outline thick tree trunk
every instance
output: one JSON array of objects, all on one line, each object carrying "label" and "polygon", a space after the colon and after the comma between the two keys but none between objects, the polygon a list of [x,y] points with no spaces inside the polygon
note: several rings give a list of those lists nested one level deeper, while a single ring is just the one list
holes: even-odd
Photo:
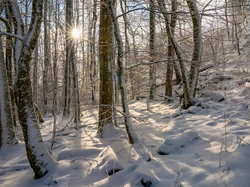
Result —
[{"label": "thick tree trunk", "polygon": [[32,58],[32,54],[37,42],[40,30],[42,19],[43,0],[33,0],[32,7],[32,15],[29,29],[23,39],[24,44],[21,50],[20,57],[18,61],[18,75],[16,84],[17,90],[16,88],[17,94],[16,92],[18,111],[19,119],[23,132],[25,143],[27,156],[30,164],[35,174],[35,178],[40,178],[44,176],[51,168],[55,162],[53,158],[50,155],[46,147],[43,142],[40,132],[37,119],[36,114],[34,107],[32,91],[32,86],[30,76],[30,63]]},{"label": "thick tree trunk", "polygon": [[113,92],[112,79],[112,72],[111,68],[112,64],[111,62],[112,52],[112,26],[110,13],[108,7],[108,1],[110,0],[101,0],[100,3],[100,16],[99,39],[99,53],[100,75],[100,88],[99,101],[99,117],[98,132],[101,133],[103,132],[103,126],[108,125],[112,124],[112,96]]},{"label": "thick tree trunk", "polygon": [[137,135],[134,133],[133,126],[132,126],[129,114],[129,110],[127,102],[127,93],[124,79],[123,66],[122,56],[124,55],[122,38],[121,37],[118,23],[116,17],[116,12],[113,5],[113,0],[108,0],[109,6],[111,12],[111,16],[114,28],[114,32],[116,40],[118,47],[118,56],[117,60],[118,72],[117,71],[121,95],[122,104],[125,122],[125,125],[129,140],[130,145],[131,144],[135,143],[138,139]]}]

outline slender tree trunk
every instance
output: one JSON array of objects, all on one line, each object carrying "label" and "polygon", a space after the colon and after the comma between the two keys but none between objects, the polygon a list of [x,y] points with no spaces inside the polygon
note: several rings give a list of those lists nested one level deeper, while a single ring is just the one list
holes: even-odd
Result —
[{"label": "slender tree trunk", "polygon": [[[129,63],[130,51],[130,47],[128,33],[129,22],[127,18],[127,15],[125,13],[127,10],[127,6],[126,1],[120,1],[120,6],[122,11],[124,23],[124,28],[125,44],[125,54],[126,52],[125,59],[125,67],[126,69]],[[126,72],[125,70],[124,75],[125,80],[126,86],[129,79],[129,72]],[[124,2],[124,6],[123,4]],[[133,99],[133,96],[132,97]]]},{"label": "slender tree trunk", "polygon": [[48,0],[44,0],[44,62],[43,79],[43,110],[44,114],[47,114],[48,106],[48,72],[51,61],[50,46],[50,35],[49,26],[50,24],[48,18],[49,3]]},{"label": "slender tree trunk", "polygon": [[[172,102],[172,100],[170,99],[172,96],[172,80],[173,74],[174,60],[174,48],[171,42],[171,40],[168,36],[168,61],[167,66],[166,79],[165,96],[165,102]],[[174,35],[175,27],[176,27],[177,15],[176,13],[177,9],[177,0],[173,0],[171,1],[172,7],[171,21],[170,25],[172,30],[173,35]]]},{"label": "slender tree trunk", "polygon": [[123,69],[123,65],[122,56],[124,55],[122,38],[121,37],[118,23],[116,17],[116,12],[113,5],[113,0],[108,0],[109,6],[111,13],[110,13],[114,28],[114,32],[116,40],[118,47],[118,57],[117,61],[118,71],[118,79],[120,87],[121,97],[123,110],[125,121],[125,125],[129,140],[130,145],[131,144],[135,143],[138,139],[137,135],[134,133],[133,126],[132,126],[129,114],[129,110],[127,102],[127,95],[125,83],[124,78]]},{"label": "slender tree trunk", "polygon": [[38,68],[39,54],[38,45],[36,45],[35,49],[35,53],[33,63],[33,82],[32,80],[33,84],[33,93],[34,103],[37,103],[38,99],[37,101],[38,95]]},{"label": "slender tree trunk", "polygon": [[[19,36],[24,36],[24,25],[21,14],[19,10],[18,3],[16,3],[16,0],[12,0],[14,1],[8,1],[9,11],[11,15],[12,20],[14,25],[15,34]],[[23,43],[19,39],[15,39],[14,50],[14,58],[15,70],[16,74],[15,78],[17,77],[18,69],[18,63],[22,47]]]},{"label": "slender tree trunk", "polygon": [[82,90],[81,94],[83,94],[84,90],[85,76],[86,61],[85,56],[85,0],[81,0],[82,4],[82,38],[83,40],[81,42],[82,58],[82,79],[81,90]]},{"label": "slender tree trunk", "polygon": [[55,0],[55,10],[54,17],[56,21],[55,24],[56,25],[55,28],[54,45],[53,65],[53,97],[52,114],[54,119],[53,122],[53,129],[51,141],[50,151],[51,155],[52,153],[53,146],[55,142],[56,131],[57,113],[56,115],[57,109],[57,91],[58,79],[57,75],[58,73],[57,69],[58,55],[58,35],[58,25],[59,15],[58,17],[59,11],[59,5],[58,0]]},{"label": "slender tree trunk", "polygon": [[[154,58],[155,54],[155,4],[154,0],[150,0],[150,25],[150,36],[149,43],[150,57],[150,61],[153,62],[155,57]],[[149,95],[149,99],[152,100],[154,99],[156,92],[156,66],[157,65],[154,64],[150,65],[149,76],[149,90],[150,88]]]},{"label": "slender tree trunk", "polygon": [[[12,77],[13,69],[13,42],[12,37],[8,36],[6,36],[6,48],[5,52],[6,56],[6,63],[7,73],[9,88],[11,104],[12,113],[13,117],[13,124],[15,127],[17,126],[16,121],[16,115],[15,98],[14,93],[13,76]],[[6,6],[6,19],[9,20],[9,24],[12,24],[11,23],[11,21],[8,8]],[[6,31],[10,33],[12,32],[12,30],[11,25],[9,25],[11,27],[6,27]]]},{"label": "slender tree trunk", "polygon": [[98,132],[102,134],[103,132],[103,127],[106,125],[111,125],[112,123],[112,96],[113,92],[112,79],[112,69],[111,71],[112,62],[111,64],[112,51],[111,47],[112,43],[112,29],[111,16],[108,8],[108,4],[109,0],[101,0],[100,3],[100,15],[99,38],[99,54],[100,74],[100,78],[99,109],[99,117]]},{"label": "slender tree trunk", "polygon": [[16,138],[15,135],[13,120],[13,115],[12,111],[10,95],[9,88],[7,73],[6,67],[2,42],[2,37],[0,34],[0,89],[0,97],[1,95],[0,104],[0,148],[2,148],[6,145],[10,144],[14,144],[18,143]]},{"label": "slender tree trunk", "polygon": [[95,104],[96,102],[95,90],[96,68],[96,52],[95,48],[96,38],[96,31],[97,13],[97,0],[94,0],[93,7],[93,18],[91,26],[92,26],[91,32],[90,47],[90,75],[91,87],[91,91],[92,103]]},{"label": "slender tree trunk", "polygon": [[229,24],[228,17],[228,0],[225,0],[225,14],[226,26],[228,38],[230,38]]},{"label": "slender tree trunk", "polygon": [[195,97],[197,84],[198,84],[198,78],[201,61],[202,47],[202,41],[201,26],[201,22],[199,13],[195,0],[186,0],[192,19],[193,27],[193,39],[194,43],[192,61],[190,71],[189,83],[191,88],[190,91],[191,97]]},{"label": "slender tree trunk", "polygon": [[183,87],[183,91],[184,97],[183,106],[184,108],[188,108],[193,105],[190,88],[188,76],[186,66],[185,59],[182,51],[176,40],[173,35],[170,24],[169,17],[166,10],[166,7],[163,0],[157,0],[161,11],[164,17],[166,26],[167,33],[169,38],[170,38],[171,42],[173,45],[177,56],[179,60],[182,75],[183,83],[184,83]]},{"label": "slender tree trunk", "polygon": [[74,59],[74,48],[72,39],[70,33],[71,35],[71,30],[73,26],[73,1],[71,0],[66,0],[66,60],[65,65],[64,84],[65,84],[64,91],[64,110],[63,115],[65,116],[68,114],[70,114],[71,94],[71,63],[73,63]]}]

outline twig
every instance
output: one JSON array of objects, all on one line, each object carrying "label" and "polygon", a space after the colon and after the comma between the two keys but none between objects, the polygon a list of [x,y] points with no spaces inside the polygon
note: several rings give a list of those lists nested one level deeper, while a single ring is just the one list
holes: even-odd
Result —
[{"label": "twig", "polygon": [[72,117],[68,122],[64,128],[57,132],[58,133],[59,133],[65,130],[67,126],[68,126],[75,116],[74,114]]}]

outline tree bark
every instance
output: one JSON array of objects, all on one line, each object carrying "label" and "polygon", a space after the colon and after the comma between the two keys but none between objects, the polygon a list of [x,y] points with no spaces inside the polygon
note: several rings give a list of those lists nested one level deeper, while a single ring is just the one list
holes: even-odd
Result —
[{"label": "tree bark", "polygon": [[186,0],[192,19],[193,27],[193,39],[194,43],[192,60],[189,77],[190,91],[191,97],[195,98],[197,83],[198,85],[198,78],[201,61],[202,47],[202,41],[201,26],[201,22],[199,13],[195,0]]},{"label": "tree bark", "polygon": [[[15,127],[17,126],[16,121],[16,111],[14,91],[13,76],[12,77],[13,69],[13,42],[12,37],[8,36],[6,36],[6,48],[5,52],[6,56],[6,65],[8,81],[10,95],[11,105],[12,112],[13,118],[13,124]],[[11,33],[12,31],[11,19],[10,19],[11,17],[9,12],[8,7],[5,8],[6,12],[6,19],[9,20],[10,25],[9,26],[11,27],[6,27],[6,32],[7,32]]]},{"label": "tree bark", "polygon": [[[44,176],[55,162],[53,158],[50,155],[46,147],[43,142],[40,132],[37,119],[33,101],[32,86],[30,76],[30,63],[32,58],[32,54],[36,45],[40,31],[42,19],[43,0],[33,0],[32,7],[32,13],[30,25],[28,30],[26,34],[23,39],[23,47],[21,48],[20,57],[18,61],[18,73],[16,85],[17,89],[16,95],[17,99],[18,112],[20,124],[22,128],[25,142],[27,156],[30,164],[35,174],[35,178],[40,178]],[[17,2],[13,2],[14,6],[17,5]]]},{"label": "tree bark", "polygon": [[48,0],[44,0],[44,61],[43,78],[43,110],[44,114],[47,114],[48,106],[48,73],[49,67],[51,63],[50,45],[50,24],[48,18],[48,14],[49,4]]},{"label": "tree bark", "polygon": [[64,87],[64,108],[63,115],[65,116],[69,114],[70,114],[71,96],[71,63],[73,63],[74,59],[74,47],[72,39],[70,33],[71,35],[71,30],[73,27],[73,1],[71,0],[66,0],[66,60],[65,64],[64,81],[65,86]]},{"label": "tree bark", "polygon": [[[170,99],[172,96],[172,80],[173,74],[174,60],[174,48],[171,42],[171,40],[168,36],[168,60],[167,67],[166,78],[165,95],[166,96],[164,100],[166,101],[164,102],[172,102],[172,100]],[[171,20],[170,24],[172,31],[172,32],[174,36],[175,26],[176,28],[177,14],[176,15],[177,8],[177,0],[173,0],[171,1],[172,9]]]},{"label": "tree bark", "polygon": [[183,53],[174,36],[172,32],[170,24],[169,17],[166,10],[166,7],[163,0],[157,0],[161,11],[164,17],[166,26],[167,33],[170,40],[174,47],[176,55],[177,55],[180,65],[182,76],[183,84],[184,82],[183,89],[184,98],[183,103],[183,108],[188,108],[193,105],[190,88],[189,82],[188,75],[186,67],[185,59]]},{"label": "tree bark", "polygon": [[[150,21],[149,26],[150,24],[150,36],[149,43],[150,57],[150,61],[152,62],[154,61],[155,51],[155,4],[154,0],[150,0],[149,4],[150,6],[150,16],[149,14]],[[149,76],[149,90],[150,88],[149,95],[149,99],[152,100],[154,99],[156,92],[156,66],[157,65],[154,64],[150,65]]]},{"label": "tree bark", "polygon": [[0,99],[1,97],[0,102],[0,148],[2,148],[6,145],[10,144],[14,144],[18,143],[16,138],[15,135],[13,120],[13,115],[12,111],[10,95],[7,74],[6,66],[4,56],[2,37],[0,34],[0,89]]},{"label": "tree bark", "polygon": [[113,93],[112,78],[112,72],[111,68],[112,64],[111,62],[112,52],[112,34],[111,36],[112,29],[111,16],[108,8],[108,4],[109,0],[101,0],[100,3],[100,16],[99,39],[99,53],[100,75],[100,80],[99,107],[99,117],[98,132],[102,134],[103,132],[103,127],[106,125],[111,125],[112,123],[112,97]]},{"label": "tree bark", "polygon": [[118,72],[117,70],[119,84],[120,88],[121,97],[122,103],[123,111],[125,122],[125,127],[128,135],[129,143],[131,144],[135,143],[138,139],[137,135],[134,133],[133,126],[132,126],[129,114],[129,110],[127,102],[127,93],[124,78],[123,65],[122,56],[124,55],[122,38],[121,37],[118,23],[116,17],[116,12],[113,5],[113,0],[108,0],[109,6],[111,13],[110,13],[114,28],[114,32],[118,48],[118,56],[117,60]]}]

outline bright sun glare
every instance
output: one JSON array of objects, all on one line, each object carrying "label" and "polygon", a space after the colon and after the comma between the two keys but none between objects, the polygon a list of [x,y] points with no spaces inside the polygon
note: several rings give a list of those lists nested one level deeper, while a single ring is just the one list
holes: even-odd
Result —
[{"label": "bright sun glare", "polygon": [[80,37],[80,33],[79,29],[75,28],[73,28],[72,32],[72,36],[74,39],[78,39]]}]

